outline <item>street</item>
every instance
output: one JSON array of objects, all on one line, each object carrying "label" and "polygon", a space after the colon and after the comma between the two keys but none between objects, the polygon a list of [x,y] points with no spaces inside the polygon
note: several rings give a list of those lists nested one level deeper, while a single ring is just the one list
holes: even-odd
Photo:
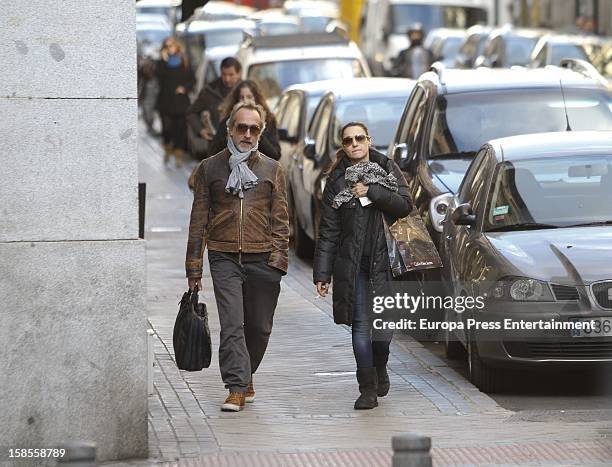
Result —
[{"label": "street", "polygon": [[209,273],[205,268],[203,300],[208,304],[213,345],[213,363],[209,369],[193,373],[177,371],[172,352],[172,331],[180,297],[186,289],[184,258],[191,197],[186,184],[193,162],[184,168],[164,167],[159,142],[139,132],[139,179],[147,184],[146,226],[147,254],[147,309],[150,326],[155,330],[155,394],[149,397],[149,463],[186,458],[179,465],[201,462],[210,465],[321,465],[325,462],[350,466],[390,465],[390,436],[403,431],[431,436],[435,465],[491,463],[570,465],[606,465],[612,460],[609,442],[611,411],[610,379],[591,374],[532,375],[509,393],[490,397],[467,382],[465,364],[442,359],[439,343],[421,344],[405,335],[395,335],[390,357],[391,391],[376,410],[356,413],[351,406],[357,393],[349,329],[332,323],[330,299],[316,299],[309,264],[291,254],[289,274],[284,277],[270,345],[254,381],[258,400],[236,415],[219,412],[225,393],[216,362],[219,330]]}]

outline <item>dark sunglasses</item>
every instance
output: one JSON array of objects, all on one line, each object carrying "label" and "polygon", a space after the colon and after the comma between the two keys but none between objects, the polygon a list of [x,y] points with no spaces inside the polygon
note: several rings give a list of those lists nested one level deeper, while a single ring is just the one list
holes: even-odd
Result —
[{"label": "dark sunglasses", "polygon": [[261,131],[261,127],[257,125],[249,125],[241,123],[235,125],[235,129],[239,134],[243,135],[247,133],[247,131],[250,131],[250,134],[254,136],[258,136],[259,135]]},{"label": "dark sunglasses", "polygon": [[357,143],[361,144],[367,141],[368,141],[369,137],[367,135],[363,134],[358,134],[353,137],[349,136],[343,138],[342,141],[342,145],[346,147],[353,145],[353,141],[357,142]]}]

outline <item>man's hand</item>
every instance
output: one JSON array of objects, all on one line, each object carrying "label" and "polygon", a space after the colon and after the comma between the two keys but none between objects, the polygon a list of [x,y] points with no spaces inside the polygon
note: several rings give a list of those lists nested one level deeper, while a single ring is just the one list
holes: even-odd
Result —
[{"label": "man's hand", "polygon": [[361,182],[358,182],[352,186],[351,191],[353,195],[359,198],[367,196],[369,187]]},{"label": "man's hand", "polygon": [[316,283],[317,293],[322,297],[326,297],[328,293],[329,289],[329,285],[326,283],[322,282],[318,282]]},{"label": "man's hand", "polygon": [[190,290],[195,290],[197,289],[198,291],[202,290],[201,278],[189,278],[188,281],[188,286]]},{"label": "man's hand", "polygon": [[178,86],[176,89],[176,94],[185,94],[186,92],[186,88],[182,86]]},{"label": "man's hand", "polygon": [[212,132],[208,129],[207,128],[203,128],[200,132],[200,136],[205,139],[209,141],[212,141],[213,137]]}]

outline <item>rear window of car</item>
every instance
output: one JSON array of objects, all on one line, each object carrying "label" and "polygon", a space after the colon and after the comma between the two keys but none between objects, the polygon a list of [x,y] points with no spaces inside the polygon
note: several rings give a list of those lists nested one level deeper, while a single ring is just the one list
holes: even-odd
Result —
[{"label": "rear window of car", "polygon": [[527,65],[530,61],[530,55],[538,40],[538,37],[527,37],[516,36],[512,37],[508,37],[505,44],[507,65],[509,67],[515,65]]},{"label": "rear window of car", "polygon": [[295,60],[256,64],[251,66],[248,71],[248,77],[257,82],[266,98],[270,99],[279,96],[285,88],[291,85],[321,80],[342,78],[365,77],[365,72],[358,59],[346,58],[321,58],[315,59]]},{"label": "rear window of car", "polygon": [[605,91],[596,89],[565,89],[565,103],[560,89],[541,89],[462,93],[439,96],[436,102],[428,146],[430,156],[452,153],[477,151],[481,145],[490,140],[514,135],[556,131],[563,131],[567,129],[566,112],[571,130],[612,130],[612,99]]}]

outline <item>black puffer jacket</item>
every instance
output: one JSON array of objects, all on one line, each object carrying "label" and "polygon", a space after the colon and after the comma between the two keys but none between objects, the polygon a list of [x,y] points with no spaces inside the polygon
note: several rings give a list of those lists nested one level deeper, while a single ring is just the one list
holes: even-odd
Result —
[{"label": "black puffer jacket", "polygon": [[[393,173],[398,179],[398,193],[376,184],[369,186],[368,195],[374,205],[364,208],[356,198],[336,209],[332,208],[332,202],[337,193],[346,188],[344,173],[349,164],[345,156],[328,178],[324,192],[318,238],[313,265],[313,281],[330,283],[333,276],[333,305],[334,321],[338,324],[352,324],[355,294],[355,284],[365,241],[372,242],[370,270],[370,280],[374,290],[392,280],[382,219],[383,214],[390,225],[397,219],[407,216],[413,207],[406,180],[395,162],[371,148],[369,154],[370,161],[378,163],[388,173]],[[373,238],[366,238],[366,209],[376,209],[374,219]]]},{"label": "black puffer jacket", "polygon": [[[160,87],[157,104],[157,108],[161,114],[174,115],[184,115],[190,104],[188,93],[193,87],[195,80],[194,75],[191,69],[188,65],[184,65],[174,68],[168,66],[167,62],[162,59],[157,62],[156,73]],[[176,88],[180,86],[186,88],[186,93],[182,94],[176,94]]]}]

